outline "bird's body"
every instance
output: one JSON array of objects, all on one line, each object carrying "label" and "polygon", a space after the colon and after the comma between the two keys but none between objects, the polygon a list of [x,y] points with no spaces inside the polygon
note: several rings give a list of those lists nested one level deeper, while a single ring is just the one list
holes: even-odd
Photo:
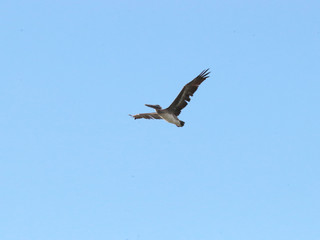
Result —
[{"label": "bird's body", "polygon": [[180,127],[184,126],[184,122],[178,119],[178,116],[183,108],[187,105],[190,100],[190,96],[192,96],[199,86],[205,79],[209,77],[208,74],[211,73],[207,71],[210,69],[205,69],[207,70],[202,71],[197,77],[187,84],[184,87],[176,98],[168,108],[164,109],[160,108],[162,107],[158,105],[154,105],[144,104],[147,106],[155,109],[156,111],[157,112],[150,113],[146,113],[138,114],[131,116],[135,119],[139,119],[143,118],[148,119],[163,119],[170,123],[174,124],[178,127]]},{"label": "bird's body", "polygon": [[156,110],[156,111],[161,118],[170,123],[174,124],[179,127],[182,127],[184,124],[184,122],[179,120],[177,116],[171,113],[166,109],[164,110]]}]

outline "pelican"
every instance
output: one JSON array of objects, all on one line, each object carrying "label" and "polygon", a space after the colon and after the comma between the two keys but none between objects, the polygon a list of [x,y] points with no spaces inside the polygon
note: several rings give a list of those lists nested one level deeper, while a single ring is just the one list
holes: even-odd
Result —
[{"label": "pelican", "polygon": [[144,113],[133,115],[128,114],[135,119],[142,119],[140,118],[149,119],[163,119],[168,122],[174,124],[178,127],[183,127],[185,123],[177,118],[180,114],[182,109],[187,106],[188,102],[192,99],[190,99],[198,88],[201,83],[206,79],[207,79],[210,72],[209,73],[207,68],[206,70],[202,71],[199,75],[190,82],[184,86],[180,93],[168,108],[164,109],[159,105],[144,104],[146,106],[155,109],[156,112],[148,113]]}]

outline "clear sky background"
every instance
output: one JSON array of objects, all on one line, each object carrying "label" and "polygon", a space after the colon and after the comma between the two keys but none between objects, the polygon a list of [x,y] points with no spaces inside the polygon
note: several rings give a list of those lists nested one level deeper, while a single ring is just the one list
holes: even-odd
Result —
[{"label": "clear sky background", "polygon": [[[320,239],[320,129],[319,125],[320,81],[320,1],[167,1],[5,1],[0,2],[1,49],[0,62],[0,160],[0,240],[82,240],[93,239],[128,240],[221,240]],[[206,68],[211,70],[210,76],[200,87],[179,118],[186,122],[183,128],[158,120],[134,120],[127,115],[150,111],[144,103],[157,104],[166,107],[172,102],[184,85]]]}]

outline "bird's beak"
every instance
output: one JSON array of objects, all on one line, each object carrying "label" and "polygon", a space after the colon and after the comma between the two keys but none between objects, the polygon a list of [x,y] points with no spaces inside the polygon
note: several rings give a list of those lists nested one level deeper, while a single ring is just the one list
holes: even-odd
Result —
[{"label": "bird's beak", "polygon": [[155,105],[145,104],[145,106],[155,109],[156,109]]}]

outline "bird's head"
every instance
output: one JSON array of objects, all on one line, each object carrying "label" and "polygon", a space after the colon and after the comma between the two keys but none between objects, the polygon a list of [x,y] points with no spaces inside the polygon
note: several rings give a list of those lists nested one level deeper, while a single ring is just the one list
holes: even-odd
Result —
[{"label": "bird's head", "polygon": [[160,105],[155,105],[145,104],[145,106],[152,108],[156,110],[158,110],[162,109]]}]

